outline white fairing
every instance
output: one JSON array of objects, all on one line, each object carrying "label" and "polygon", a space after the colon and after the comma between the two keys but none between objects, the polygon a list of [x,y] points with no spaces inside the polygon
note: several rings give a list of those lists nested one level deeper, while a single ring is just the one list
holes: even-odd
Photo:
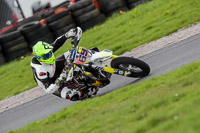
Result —
[{"label": "white fairing", "polygon": [[111,57],[113,53],[111,52],[113,51],[106,50],[102,50],[104,51],[96,52],[93,54],[92,53],[91,62],[95,62],[95,60],[100,59],[106,58],[107,59]]}]

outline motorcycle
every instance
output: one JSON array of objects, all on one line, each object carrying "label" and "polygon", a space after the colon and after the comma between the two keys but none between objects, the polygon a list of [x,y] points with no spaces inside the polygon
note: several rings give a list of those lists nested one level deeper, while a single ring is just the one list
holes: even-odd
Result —
[{"label": "motorcycle", "polygon": [[[110,79],[112,74],[115,74],[127,77],[137,78],[141,78],[147,76],[150,72],[150,68],[148,64],[143,61],[142,60],[131,57],[122,57],[115,55],[113,55],[113,52],[109,50],[104,49],[106,50],[99,51],[97,47],[96,47],[89,49],[84,48],[86,47],[77,46],[77,39],[75,38],[71,42],[73,47],[70,49],[69,60],[68,64],[66,66],[67,77],[66,80],[66,86],[71,89],[78,89],[83,90],[87,92],[89,88],[98,90],[98,89],[103,87],[109,84],[110,83]],[[106,60],[111,59],[110,67],[106,65],[103,65],[103,62],[108,61]],[[89,97],[91,96],[87,95],[82,98],[84,99]]]}]

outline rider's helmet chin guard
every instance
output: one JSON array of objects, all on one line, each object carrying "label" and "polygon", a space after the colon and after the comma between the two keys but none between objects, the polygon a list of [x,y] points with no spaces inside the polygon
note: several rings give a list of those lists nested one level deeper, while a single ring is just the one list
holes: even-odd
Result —
[{"label": "rider's helmet chin guard", "polygon": [[33,47],[33,53],[37,60],[42,63],[51,64],[55,63],[55,57],[52,51],[53,50],[53,46],[52,46],[45,42],[40,41],[36,43]]}]

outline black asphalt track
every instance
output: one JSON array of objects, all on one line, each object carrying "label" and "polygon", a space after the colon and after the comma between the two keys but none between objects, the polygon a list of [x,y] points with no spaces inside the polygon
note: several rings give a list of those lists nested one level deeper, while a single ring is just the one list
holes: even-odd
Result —
[{"label": "black asphalt track", "polygon": [[[166,47],[146,55],[140,58],[149,64],[151,68],[151,72],[149,76],[141,79],[130,78],[120,77],[122,76],[113,75],[111,80],[111,84],[103,88],[99,91],[98,95],[103,95],[109,92],[119,88],[127,85],[136,83],[149,78],[161,75],[181,66],[200,59],[200,33],[189,38],[172,45]],[[75,102],[71,102],[64,99],[58,98],[50,94],[45,95],[40,97],[29,102],[10,109],[1,113],[0,114],[0,133],[4,133],[8,131],[8,130],[12,130],[17,129],[26,125],[31,122],[47,118],[50,114],[58,112],[58,111],[63,108],[71,105]]]}]

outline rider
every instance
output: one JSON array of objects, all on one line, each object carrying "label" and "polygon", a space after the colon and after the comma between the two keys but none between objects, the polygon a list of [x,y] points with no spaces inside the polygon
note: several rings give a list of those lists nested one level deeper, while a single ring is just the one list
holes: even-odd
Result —
[{"label": "rider", "polygon": [[[66,76],[65,68],[69,54],[69,51],[65,52],[64,54],[60,56],[55,59],[55,57],[53,53],[59,49],[69,38],[77,37],[78,43],[81,37],[82,33],[82,32],[81,28],[77,27],[68,31],[68,32],[63,35],[59,37],[51,44],[49,44],[45,42],[40,41],[36,43],[33,47],[33,52],[34,56],[31,61],[31,65],[33,74],[33,76],[37,84],[41,87],[48,93],[52,93],[57,96],[74,101],[75,101],[81,98],[84,94],[81,90],[77,90],[73,89],[73,90],[66,88],[68,87],[63,87],[63,81]],[[97,92],[88,92],[90,95],[95,93]]]}]

